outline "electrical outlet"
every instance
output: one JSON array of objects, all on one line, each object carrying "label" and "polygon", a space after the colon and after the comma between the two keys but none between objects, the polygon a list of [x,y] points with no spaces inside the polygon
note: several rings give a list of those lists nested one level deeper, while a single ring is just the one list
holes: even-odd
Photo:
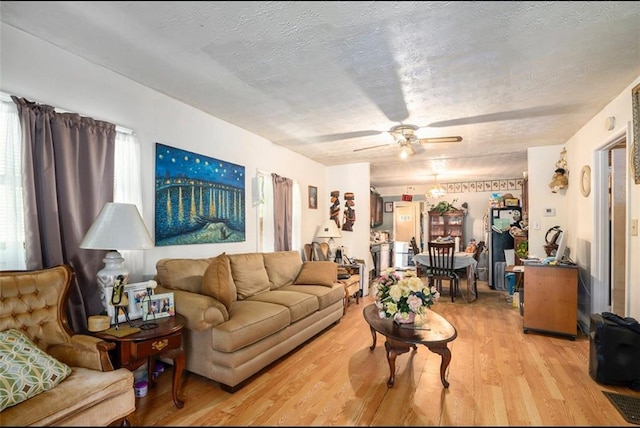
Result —
[{"label": "electrical outlet", "polygon": [[632,219],[631,222],[631,235],[634,236],[638,236],[638,219]]}]

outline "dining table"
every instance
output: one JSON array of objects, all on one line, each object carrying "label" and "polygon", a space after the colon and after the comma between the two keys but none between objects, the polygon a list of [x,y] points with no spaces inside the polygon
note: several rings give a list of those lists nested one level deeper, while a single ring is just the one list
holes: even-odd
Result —
[{"label": "dining table", "polygon": [[[473,253],[461,252],[456,252],[454,255],[454,262],[453,264],[454,270],[465,270],[466,272],[467,285],[466,290],[460,287],[460,292],[465,300],[470,303],[476,300],[477,298],[476,272],[477,262],[473,257]],[[424,252],[414,255],[413,258],[414,263],[418,263],[426,268],[427,272],[430,265],[430,260],[429,253]]]}]

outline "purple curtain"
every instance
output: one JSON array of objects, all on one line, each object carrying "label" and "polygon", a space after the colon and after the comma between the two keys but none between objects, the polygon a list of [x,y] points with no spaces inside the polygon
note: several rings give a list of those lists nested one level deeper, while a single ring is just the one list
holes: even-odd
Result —
[{"label": "purple curtain", "polygon": [[293,202],[293,181],[288,178],[280,176],[274,173],[272,177],[274,192],[274,251],[290,251],[292,248],[292,224]]},{"label": "purple curtain", "polygon": [[79,244],[106,202],[113,201],[113,186],[116,125],[70,113],[56,113],[52,106],[38,104],[21,98],[11,97],[18,108],[23,136],[23,155],[25,219],[27,269],[32,270],[63,264],[71,265],[75,272],[74,281],[69,292],[67,305],[71,327],[76,332],[87,332],[87,316],[98,314],[104,310],[98,292],[96,274],[103,266],[102,259],[106,252],[79,249]]}]

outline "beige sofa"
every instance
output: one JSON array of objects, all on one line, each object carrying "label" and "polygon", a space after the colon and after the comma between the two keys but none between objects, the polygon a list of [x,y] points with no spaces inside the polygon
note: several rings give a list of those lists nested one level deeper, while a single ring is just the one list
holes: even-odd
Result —
[{"label": "beige sofa", "polygon": [[118,421],[124,426],[134,422],[135,398],[132,373],[124,368],[114,370],[108,355],[109,350],[115,348],[115,344],[87,335],[75,334],[69,329],[66,313],[68,290],[74,273],[69,266],[61,265],[50,268],[30,271],[0,272],[0,371],[0,426],[41,426],[45,425],[64,426],[106,426]]},{"label": "beige sofa", "polygon": [[216,257],[204,259],[160,259],[156,265],[158,286],[155,293],[174,292],[176,311],[188,319],[183,343],[186,356],[186,369],[215,381],[226,391],[232,392],[242,387],[251,376],[342,318],[345,296],[344,286],[337,281],[337,263],[325,261],[302,261],[300,253],[296,251],[265,253],[223,254]]}]

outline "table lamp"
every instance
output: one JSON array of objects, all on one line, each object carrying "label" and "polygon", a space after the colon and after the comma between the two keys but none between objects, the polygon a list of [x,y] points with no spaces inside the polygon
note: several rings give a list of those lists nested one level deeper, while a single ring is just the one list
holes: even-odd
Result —
[{"label": "table lamp", "polygon": [[105,267],[97,273],[97,278],[101,300],[106,311],[108,312],[110,296],[106,295],[105,289],[114,285],[116,278],[120,275],[124,275],[124,284],[128,283],[129,277],[129,272],[123,265],[124,259],[117,250],[132,250],[149,249],[154,247],[153,241],[141,217],[135,204],[107,202],[94,221],[80,244],[80,248],[86,249],[109,250],[104,259]]},{"label": "table lamp", "polygon": [[321,238],[329,238],[327,243],[329,248],[328,253],[328,260],[334,260],[335,258],[336,243],[334,238],[341,238],[341,233],[333,219],[327,219],[322,223],[316,236],[316,237]]}]

